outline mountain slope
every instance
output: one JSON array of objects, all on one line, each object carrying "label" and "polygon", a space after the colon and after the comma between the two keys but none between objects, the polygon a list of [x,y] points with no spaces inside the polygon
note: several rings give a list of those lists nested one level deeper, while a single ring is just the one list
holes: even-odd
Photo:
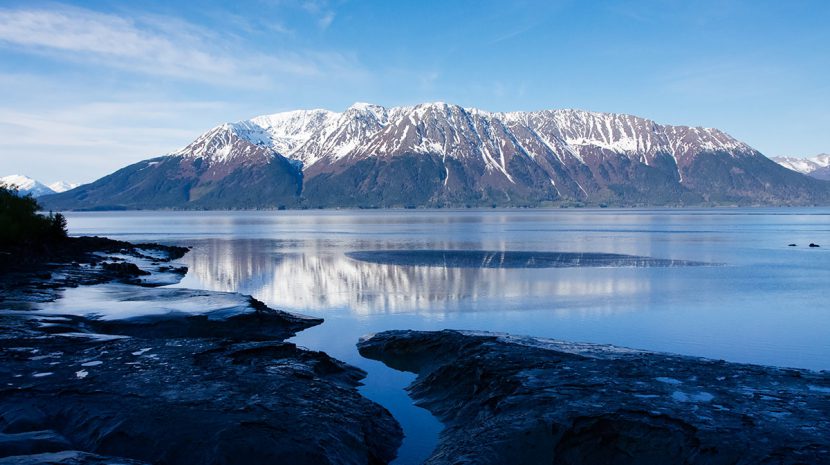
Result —
[{"label": "mountain slope", "polygon": [[162,208],[389,207],[422,206],[531,206],[560,204],[613,205],[780,204],[805,205],[830,203],[830,183],[803,176],[772,162],[757,151],[717,129],[662,125],[637,116],[569,110],[493,113],[439,102],[390,108],[364,103],[356,104],[341,113],[324,110],[297,110],[214,127],[188,146],[165,157],[144,161],[68,193],[43,198],[53,208]]},{"label": "mountain slope", "polygon": [[830,180],[830,154],[820,154],[816,156],[808,158],[786,157],[773,157],[772,160],[785,167],[794,171],[819,179],[826,180]]},{"label": "mountain slope", "polygon": [[298,165],[279,155],[269,148],[255,145],[239,136],[232,125],[223,125],[211,130],[183,149],[173,154],[135,163],[96,181],[64,193],[42,197],[42,202],[52,209],[101,209],[186,208],[204,209],[265,208],[292,207],[296,205],[302,182],[302,175]]}]

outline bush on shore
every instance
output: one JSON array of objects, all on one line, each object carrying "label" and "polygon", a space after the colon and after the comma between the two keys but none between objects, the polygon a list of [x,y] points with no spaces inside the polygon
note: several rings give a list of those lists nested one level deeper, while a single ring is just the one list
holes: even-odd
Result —
[{"label": "bush on shore", "polygon": [[61,241],[67,237],[66,220],[61,213],[44,215],[38,213],[41,207],[31,195],[19,196],[16,190],[0,186],[0,246],[10,246],[21,245],[29,243],[34,244],[52,243]]}]

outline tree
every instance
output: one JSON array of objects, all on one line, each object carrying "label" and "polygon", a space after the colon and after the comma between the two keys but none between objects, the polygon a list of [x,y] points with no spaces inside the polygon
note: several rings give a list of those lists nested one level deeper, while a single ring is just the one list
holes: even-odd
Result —
[{"label": "tree", "polygon": [[40,206],[31,195],[19,196],[16,190],[0,186],[0,245],[10,245],[30,243],[39,243],[60,241],[67,237],[66,220],[61,213],[45,215],[39,214]]}]

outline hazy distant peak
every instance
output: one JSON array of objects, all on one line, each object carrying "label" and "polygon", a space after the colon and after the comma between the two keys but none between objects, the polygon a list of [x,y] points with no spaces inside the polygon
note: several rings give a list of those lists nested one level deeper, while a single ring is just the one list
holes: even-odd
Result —
[{"label": "hazy distant peak", "polygon": [[772,160],[787,168],[819,179],[830,180],[830,154],[824,153],[810,157],[795,157],[789,156],[777,157],[773,157]]},{"label": "hazy distant peak", "polygon": [[49,188],[56,193],[59,193],[67,191],[79,186],[81,184],[77,183],[64,181],[58,181],[48,185]]}]

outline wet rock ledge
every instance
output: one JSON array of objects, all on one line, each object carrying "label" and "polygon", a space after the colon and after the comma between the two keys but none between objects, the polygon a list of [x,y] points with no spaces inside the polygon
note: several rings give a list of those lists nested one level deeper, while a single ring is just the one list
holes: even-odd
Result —
[{"label": "wet rock ledge", "polygon": [[446,426],[427,464],[830,464],[830,373],[758,366],[602,346],[496,334],[444,330],[439,332],[389,331],[365,337],[357,346],[364,356],[419,375],[408,389],[418,405],[428,408]]},{"label": "wet rock ledge", "polygon": [[27,306],[33,303],[51,301],[59,296],[62,289],[86,285],[91,285],[115,281],[146,286],[154,286],[177,283],[187,271],[186,267],[173,264],[174,260],[181,258],[190,250],[186,247],[172,246],[153,243],[134,244],[95,236],[65,238],[48,244],[30,244],[0,247],[0,308]]},{"label": "wet rock ledge", "polygon": [[[360,395],[356,388],[366,373],[322,353],[304,349],[284,341],[298,332],[323,321],[277,311],[246,295],[186,289],[151,287],[162,282],[154,278],[171,270],[180,277],[183,272],[173,260],[187,250],[154,245],[131,245],[95,239],[106,247],[93,246],[18,267],[8,274],[0,274],[4,293],[0,305],[0,464],[245,464],[268,463],[303,464],[385,464],[393,459],[403,436],[400,427],[388,411]],[[66,292],[83,292],[86,299],[59,298]]]}]

